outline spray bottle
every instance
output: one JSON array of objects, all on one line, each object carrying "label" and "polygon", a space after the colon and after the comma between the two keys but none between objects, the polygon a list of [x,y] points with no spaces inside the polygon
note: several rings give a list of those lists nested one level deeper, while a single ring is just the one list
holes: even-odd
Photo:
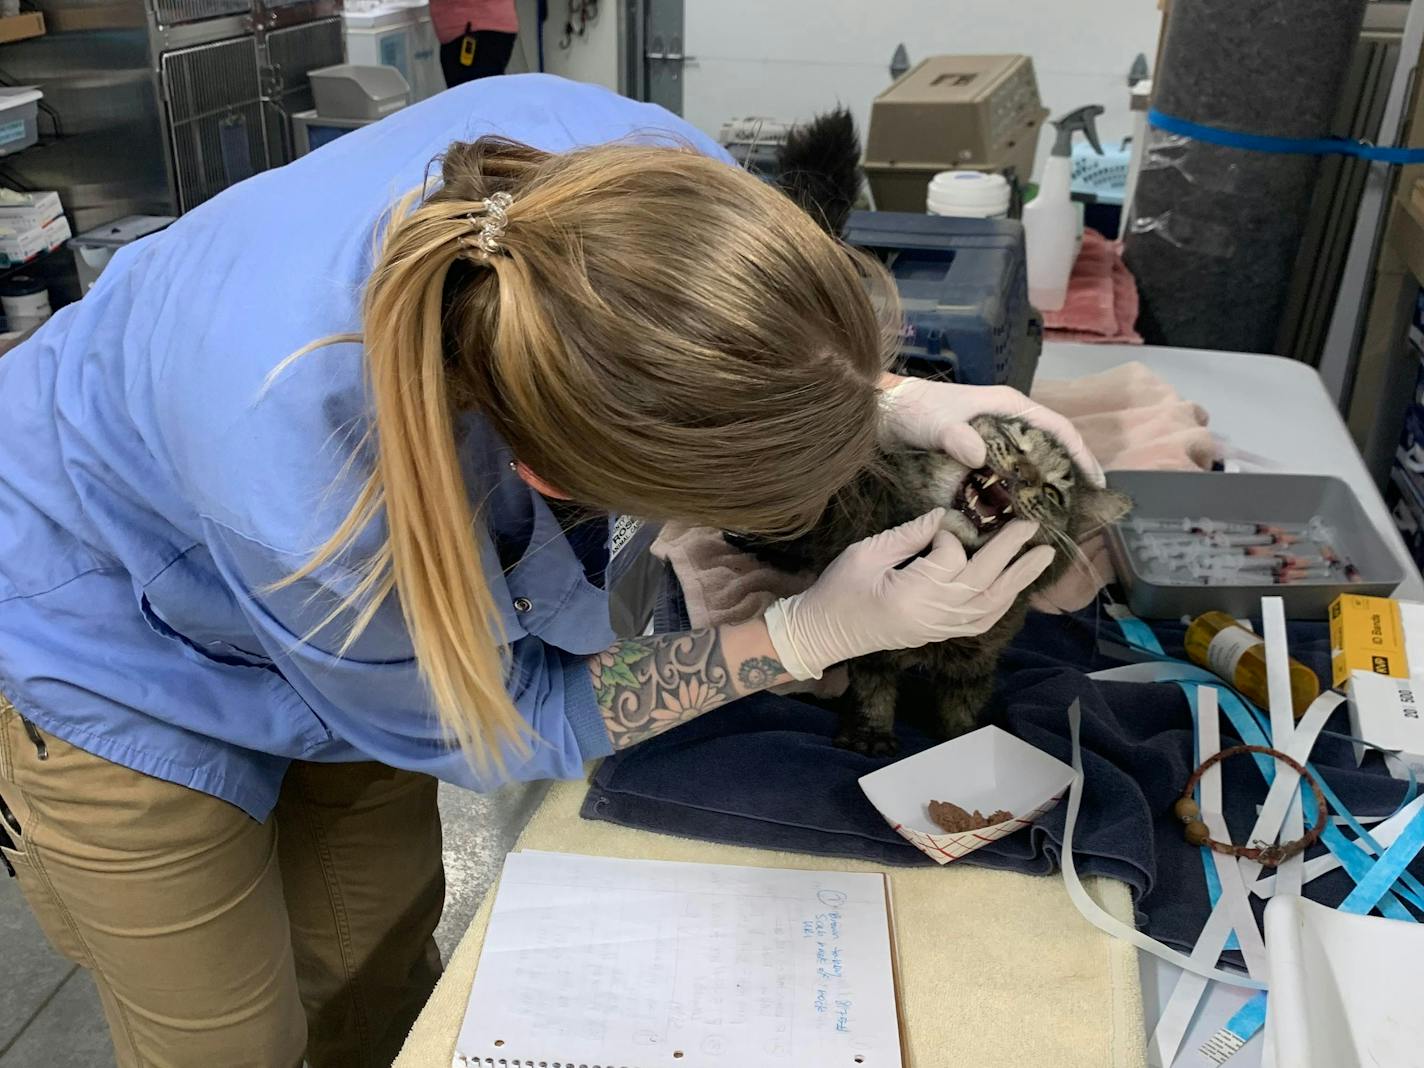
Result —
[{"label": "spray bottle", "polygon": [[1105,110],[1101,105],[1088,105],[1070,112],[1052,123],[1058,135],[1040,180],[1037,195],[1024,207],[1022,218],[1026,233],[1029,301],[1042,312],[1060,310],[1065,302],[1069,280],[1078,249],[1078,215],[1070,196],[1073,134],[1082,132],[1100,156],[1103,152],[1093,120]]}]

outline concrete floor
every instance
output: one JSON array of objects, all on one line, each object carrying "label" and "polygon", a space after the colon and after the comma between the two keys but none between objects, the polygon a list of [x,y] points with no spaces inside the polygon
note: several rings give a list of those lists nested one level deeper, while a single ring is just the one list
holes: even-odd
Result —
[{"label": "concrete floor", "polygon": [[[54,953],[38,930],[15,884],[0,871],[0,1068],[112,1068],[115,1063],[94,985],[85,972]],[[440,798],[444,835],[447,890],[445,910],[435,937],[447,959],[497,874],[504,857],[543,796],[546,785],[513,786],[492,795],[477,795],[442,784]]]}]

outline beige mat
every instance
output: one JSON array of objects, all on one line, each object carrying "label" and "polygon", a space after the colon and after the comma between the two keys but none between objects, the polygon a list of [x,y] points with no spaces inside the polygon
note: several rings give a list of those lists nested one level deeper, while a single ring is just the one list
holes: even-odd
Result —
[{"label": "beige mat", "polygon": [[[1145,1063],[1144,1025],[1135,949],[1092,928],[1072,907],[1058,877],[1032,877],[951,864],[948,868],[891,869],[899,941],[903,1006],[914,1068],[1138,1068]],[[586,784],[556,783],[515,847],[622,857],[780,867],[885,870],[869,864],[710,844],[581,820],[578,815]],[[449,1068],[494,896],[490,894],[454,953],[445,974],[407,1040],[393,1068]],[[1127,887],[1109,880],[1088,880],[1090,892],[1116,917],[1132,922]]]}]

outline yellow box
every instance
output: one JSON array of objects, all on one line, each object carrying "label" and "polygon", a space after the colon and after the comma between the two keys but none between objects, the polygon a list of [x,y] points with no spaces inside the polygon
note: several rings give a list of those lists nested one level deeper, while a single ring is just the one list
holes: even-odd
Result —
[{"label": "yellow box", "polygon": [[1396,678],[1407,678],[1410,674],[1408,658],[1406,654],[1404,628],[1398,603],[1392,599],[1345,594],[1336,599],[1330,611],[1333,686],[1342,686],[1355,671]]}]

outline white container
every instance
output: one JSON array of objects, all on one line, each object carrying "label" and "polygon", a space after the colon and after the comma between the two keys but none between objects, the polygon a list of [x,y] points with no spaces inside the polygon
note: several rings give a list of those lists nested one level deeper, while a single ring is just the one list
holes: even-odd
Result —
[{"label": "white container", "polygon": [[51,317],[52,312],[47,289],[41,281],[22,276],[13,276],[0,285],[0,305],[3,309],[9,332],[25,331],[38,326]]},{"label": "white container", "polygon": [[87,294],[118,250],[134,241],[163,229],[175,221],[171,216],[130,215],[79,234],[70,240],[68,246],[73,254],[82,292]]},{"label": "white container", "polygon": [[1271,988],[1265,1025],[1274,1050],[1274,1062],[1282,1068],[1337,1068],[1368,1065],[1395,1068],[1424,1068],[1424,1030],[1417,1008],[1417,993],[1424,950],[1424,927],[1385,917],[1345,913],[1296,896],[1272,896],[1265,909],[1264,926]]},{"label": "white container", "polygon": [[9,155],[34,145],[38,138],[38,103],[44,95],[38,88],[30,86],[0,87],[0,156]]},{"label": "white container", "polygon": [[1065,304],[1069,280],[1079,247],[1079,212],[1070,198],[1071,158],[1065,155],[1051,155],[1046,163],[1037,195],[1024,207],[1023,220],[1027,250],[1028,287],[1030,303],[1041,311],[1057,311]]},{"label": "white container", "polygon": [[348,1],[343,20],[348,62],[352,64],[392,66],[400,72],[411,89],[411,102],[426,99],[445,89],[439,58],[439,43],[432,24],[427,3],[402,4],[386,2],[357,8]]},{"label": "white container", "polygon": [[1007,218],[1011,196],[1009,183],[1002,175],[971,170],[953,170],[937,173],[928,186],[926,209],[930,215],[981,218]]},{"label": "white container", "polygon": [[[862,791],[896,832],[943,866],[985,845],[1027,827],[1057,804],[1066,793],[1074,774],[1070,767],[1050,755],[994,726],[978,729],[859,778]],[[970,832],[946,833],[928,817],[928,804],[933,800],[948,801],[967,809],[990,813],[1003,809],[1011,814],[1011,819]]]},{"label": "white container", "polygon": [[440,44],[429,11],[428,4],[421,3],[410,8],[413,19],[413,29],[411,39],[411,58],[412,76],[409,82],[412,92],[412,102],[423,100],[435,95],[447,88],[439,57]]}]

